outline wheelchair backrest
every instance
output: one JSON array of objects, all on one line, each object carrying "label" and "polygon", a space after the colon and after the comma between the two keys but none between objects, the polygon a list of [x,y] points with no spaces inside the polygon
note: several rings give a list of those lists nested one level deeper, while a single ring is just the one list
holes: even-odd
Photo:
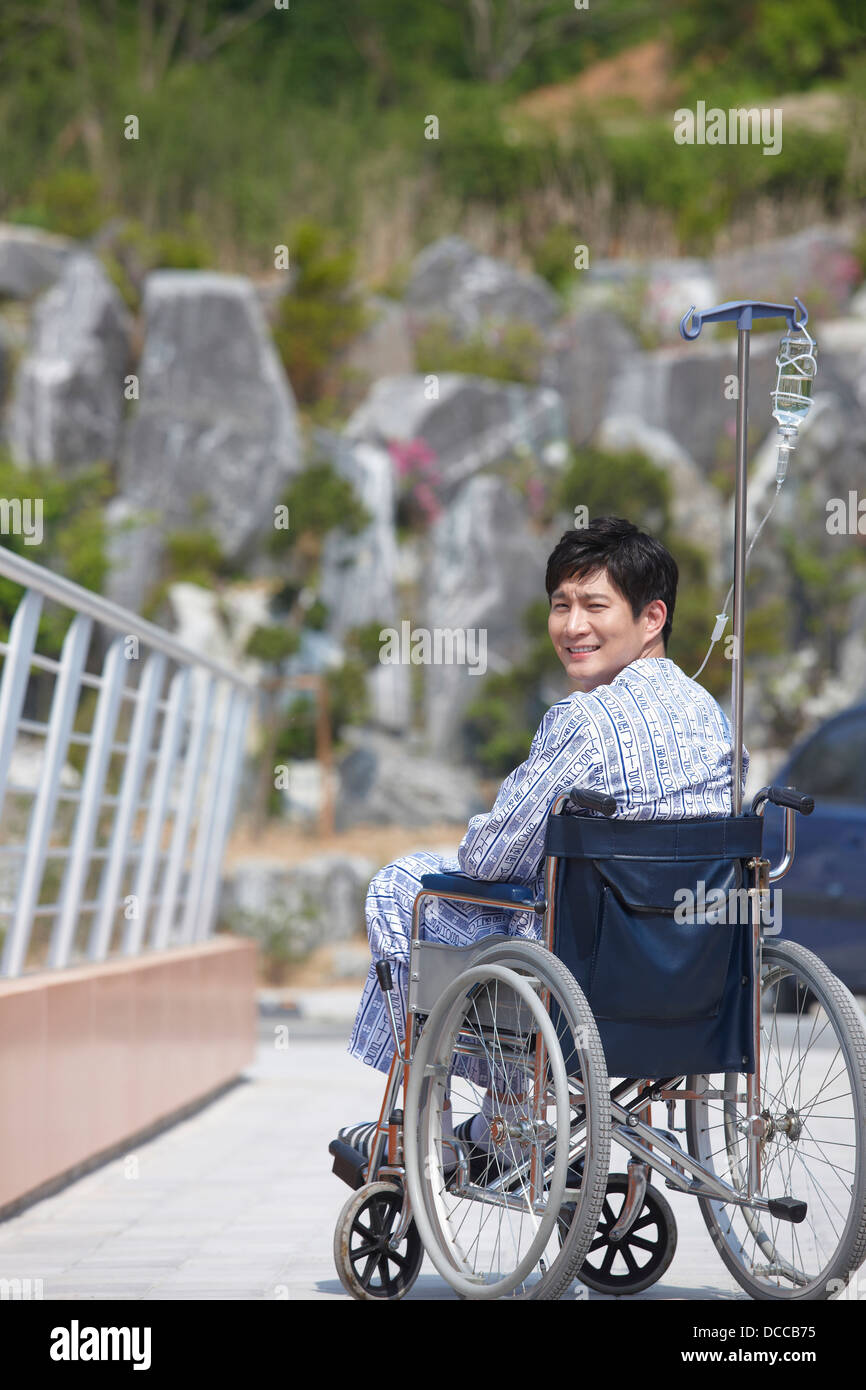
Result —
[{"label": "wheelchair backrest", "polygon": [[752,932],[746,864],[761,851],[763,817],[750,815],[665,822],[640,822],[558,814],[548,818],[545,852],[555,860],[553,882],[554,948],[585,992],[599,1025],[611,1075],[657,1076],[697,1071],[750,1070],[755,1056],[752,1017]]}]

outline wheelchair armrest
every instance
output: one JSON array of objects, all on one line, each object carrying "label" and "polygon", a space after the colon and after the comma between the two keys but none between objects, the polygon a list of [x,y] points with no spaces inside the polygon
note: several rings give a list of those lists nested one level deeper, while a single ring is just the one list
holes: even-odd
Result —
[{"label": "wheelchair armrest", "polygon": [[487,902],[507,907],[538,910],[534,888],[530,885],[481,880],[463,874],[426,874],[421,877],[422,891],[427,890],[438,895],[465,901],[470,898],[480,898]]}]

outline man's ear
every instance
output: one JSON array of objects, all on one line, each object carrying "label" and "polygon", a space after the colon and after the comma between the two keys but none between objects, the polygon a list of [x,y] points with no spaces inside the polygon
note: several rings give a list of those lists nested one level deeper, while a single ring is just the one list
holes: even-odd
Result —
[{"label": "man's ear", "polygon": [[642,615],[647,625],[647,638],[661,636],[667,617],[667,607],[662,599],[653,599],[645,607]]}]

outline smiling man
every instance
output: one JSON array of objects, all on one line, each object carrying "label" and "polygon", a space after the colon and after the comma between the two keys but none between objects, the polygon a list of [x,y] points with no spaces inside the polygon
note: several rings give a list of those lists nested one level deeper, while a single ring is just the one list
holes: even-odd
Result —
[{"label": "smiling man", "polygon": [[[554,800],[573,786],[610,793],[616,800],[618,819],[677,820],[731,815],[731,728],[715,699],[665,655],[675,607],[678,573],[675,561],[663,545],[624,519],[605,517],[564,535],[548,559],[549,636],[575,690],[547,711],[531,743],[527,760],[503,781],[491,811],[472,818],[454,859],[422,851],[400,858],[374,875],[366,900],[367,923],[373,960],[390,959],[404,1021],[413,904],[423,873],[460,872],[479,879],[527,883],[542,891],[545,824]],[[506,912],[479,905],[427,900],[422,915],[423,938],[461,947],[494,932],[538,938],[542,920],[532,912]],[[366,984],[348,1049],[371,1066],[387,1071],[394,1052],[389,1023],[373,965]],[[367,1135],[352,1133],[349,1141],[361,1146]],[[744,787],[749,755],[743,750]],[[485,1136],[472,1132],[473,1143]]]}]

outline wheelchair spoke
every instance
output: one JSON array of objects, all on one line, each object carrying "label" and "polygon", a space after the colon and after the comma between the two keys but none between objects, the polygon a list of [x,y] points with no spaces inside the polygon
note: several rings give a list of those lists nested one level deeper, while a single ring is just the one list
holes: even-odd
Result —
[{"label": "wheelchair spoke", "polygon": [[627,1238],[630,1247],[636,1247],[651,1252],[655,1249],[654,1245],[650,1242],[641,1237],[635,1237],[630,1231]]},{"label": "wheelchair spoke", "polygon": [[621,1249],[621,1253],[630,1273],[634,1275],[638,1273],[638,1265],[627,1242],[623,1242]]},{"label": "wheelchair spoke", "polygon": [[[571,977],[543,947],[521,941],[502,945],[503,964],[487,969],[480,960],[473,982],[444,996],[426,1026],[425,1074],[429,1077],[421,1093],[416,1149],[421,1188],[411,1187],[417,1179],[409,1173],[414,1211],[430,1222],[428,1253],[439,1271],[469,1297],[487,1297],[499,1288],[515,1297],[536,1297],[540,1288],[555,1278],[562,1280],[566,1258],[576,1267],[589,1241],[588,1214],[593,1210],[593,1231],[598,1210],[582,1199],[582,1178],[569,1178],[569,1165],[580,1160],[583,1169],[587,1139],[593,1136],[592,1172],[598,1172],[600,1156],[609,1152],[609,1130],[600,1132],[604,1111],[595,1081],[587,1086],[579,1064],[570,1083],[563,1058],[581,1058],[583,1029],[594,1024]],[[444,1157],[451,1169],[443,1171],[442,1131],[446,1095],[450,1102],[450,1119],[469,1168],[456,1164],[453,1150]],[[566,1186],[570,1205],[581,1214],[574,1230],[557,1222]],[[545,1012],[545,998],[555,998],[559,1012],[550,1022]],[[591,1202],[600,1204],[603,1190],[595,1178]],[[411,1087],[406,1109],[411,1111],[415,1091]]]},{"label": "wheelchair spoke", "polygon": [[363,1245],[352,1249],[352,1256],[353,1260],[357,1260],[370,1254],[370,1253],[378,1250],[378,1245],[373,1243],[368,1242]]}]

